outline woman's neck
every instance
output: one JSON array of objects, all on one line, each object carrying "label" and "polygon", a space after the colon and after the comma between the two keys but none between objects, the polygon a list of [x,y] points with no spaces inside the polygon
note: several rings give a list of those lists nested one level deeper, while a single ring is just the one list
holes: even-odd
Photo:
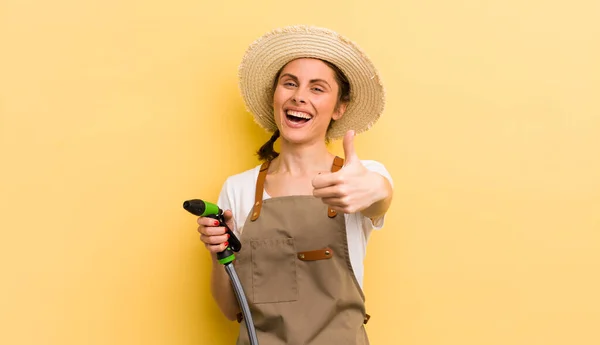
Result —
[{"label": "woman's neck", "polygon": [[312,175],[321,172],[329,171],[334,157],[328,150],[326,145],[323,141],[312,144],[295,144],[282,140],[280,146],[280,155],[273,161],[271,173],[284,173],[293,176],[301,176]]}]

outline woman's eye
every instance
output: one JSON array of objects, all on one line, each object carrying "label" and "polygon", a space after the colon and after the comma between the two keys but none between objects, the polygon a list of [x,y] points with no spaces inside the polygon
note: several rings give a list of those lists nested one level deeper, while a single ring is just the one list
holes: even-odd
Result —
[{"label": "woman's eye", "polygon": [[287,86],[293,86],[291,87],[295,86],[295,83],[291,82],[285,82],[284,85]]},{"label": "woman's eye", "polygon": [[324,92],[322,91],[324,90],[319,87],[315,87],[314,90],[320,92]]}]

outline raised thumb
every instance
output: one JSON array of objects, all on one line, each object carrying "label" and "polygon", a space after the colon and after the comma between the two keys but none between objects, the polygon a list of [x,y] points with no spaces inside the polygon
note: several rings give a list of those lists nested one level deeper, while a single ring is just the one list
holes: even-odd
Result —
[{"label": "raised thumb", "polygon": [[343,165],[347,165],[354,162],[358,160],[358,158],[354,148],[354,140],[355,132],[354,130],[350,130],[348,131],[347,131],[343,139],[343,146],[345,158],[345,164]]}]

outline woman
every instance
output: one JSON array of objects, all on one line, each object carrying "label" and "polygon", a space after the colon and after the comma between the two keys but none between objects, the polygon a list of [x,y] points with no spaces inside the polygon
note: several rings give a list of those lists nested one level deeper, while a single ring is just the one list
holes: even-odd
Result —
[{"label": "woman", "polygon": [[[242,249],[236,256],[235,266],[249,303],[260,344],[369,344],[364,325],[370,316],[366,314],[362,289],[363,263],[367,241],[371,230],[381,228],[392,198],[392,180],[382,163],[358,159],[353,146],[354,134],[369,129],[380,115],[384,106],[384,91],[377,72],[365,54],[352,42],[327,29],[305,26],[296,26],[275,30],[265,35],[250,46],[240,66],[240,87],[245,103],[258,124],[274,134],[258,152],[262,164],[226,179],[217,204],[225,211],[226,222],[242,242]],[[200,217],[198,221],[201,238],[213,257],[211,288],[215,300],[226,317],[240,322],[240,310],[227,275],[216,259],[216,253],[224,250],[228,243],[224,228],[216,226],[213,219]],[[327,141],[343,137],[344,159],[328,152]],[[249,344],[245,324],[241,323],[238,344]],[[280,139],[280,153],[274,152],[273,143]]]}]

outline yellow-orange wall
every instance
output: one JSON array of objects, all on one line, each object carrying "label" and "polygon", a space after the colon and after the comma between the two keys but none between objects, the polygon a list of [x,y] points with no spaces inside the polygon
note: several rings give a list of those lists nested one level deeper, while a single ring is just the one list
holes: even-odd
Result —
[{"label": "yellow-orange wall", "polygon": [[[196,234],[195,218],[181,209],[182,200],[199,197],[215,201],[224,178],[258,164],[253,152],[268,138],[245,112],[236,84],[237,66],[248,44],[268,29],[303,22],[330,27],[356,40],[373,58],[386,82],[389,103],[379,124],[355,141],[360,158],[382,160],[396,181],[396,195],[385,229],[372,237],[367,256],[365,286],[371,322],[367,326],[373,345],[600,345],[600,26],[600,2],[594,0],[556,1],[478,0],[454,1],[190,1],[73,0],[41,1],[4,0],[0,4],[0,244],[0,344],[114,345],[127,344],[233,344],[238,323],[225,322],[209,295],[208,257]],[[342,154],[339,141],[331,149]]]}]

